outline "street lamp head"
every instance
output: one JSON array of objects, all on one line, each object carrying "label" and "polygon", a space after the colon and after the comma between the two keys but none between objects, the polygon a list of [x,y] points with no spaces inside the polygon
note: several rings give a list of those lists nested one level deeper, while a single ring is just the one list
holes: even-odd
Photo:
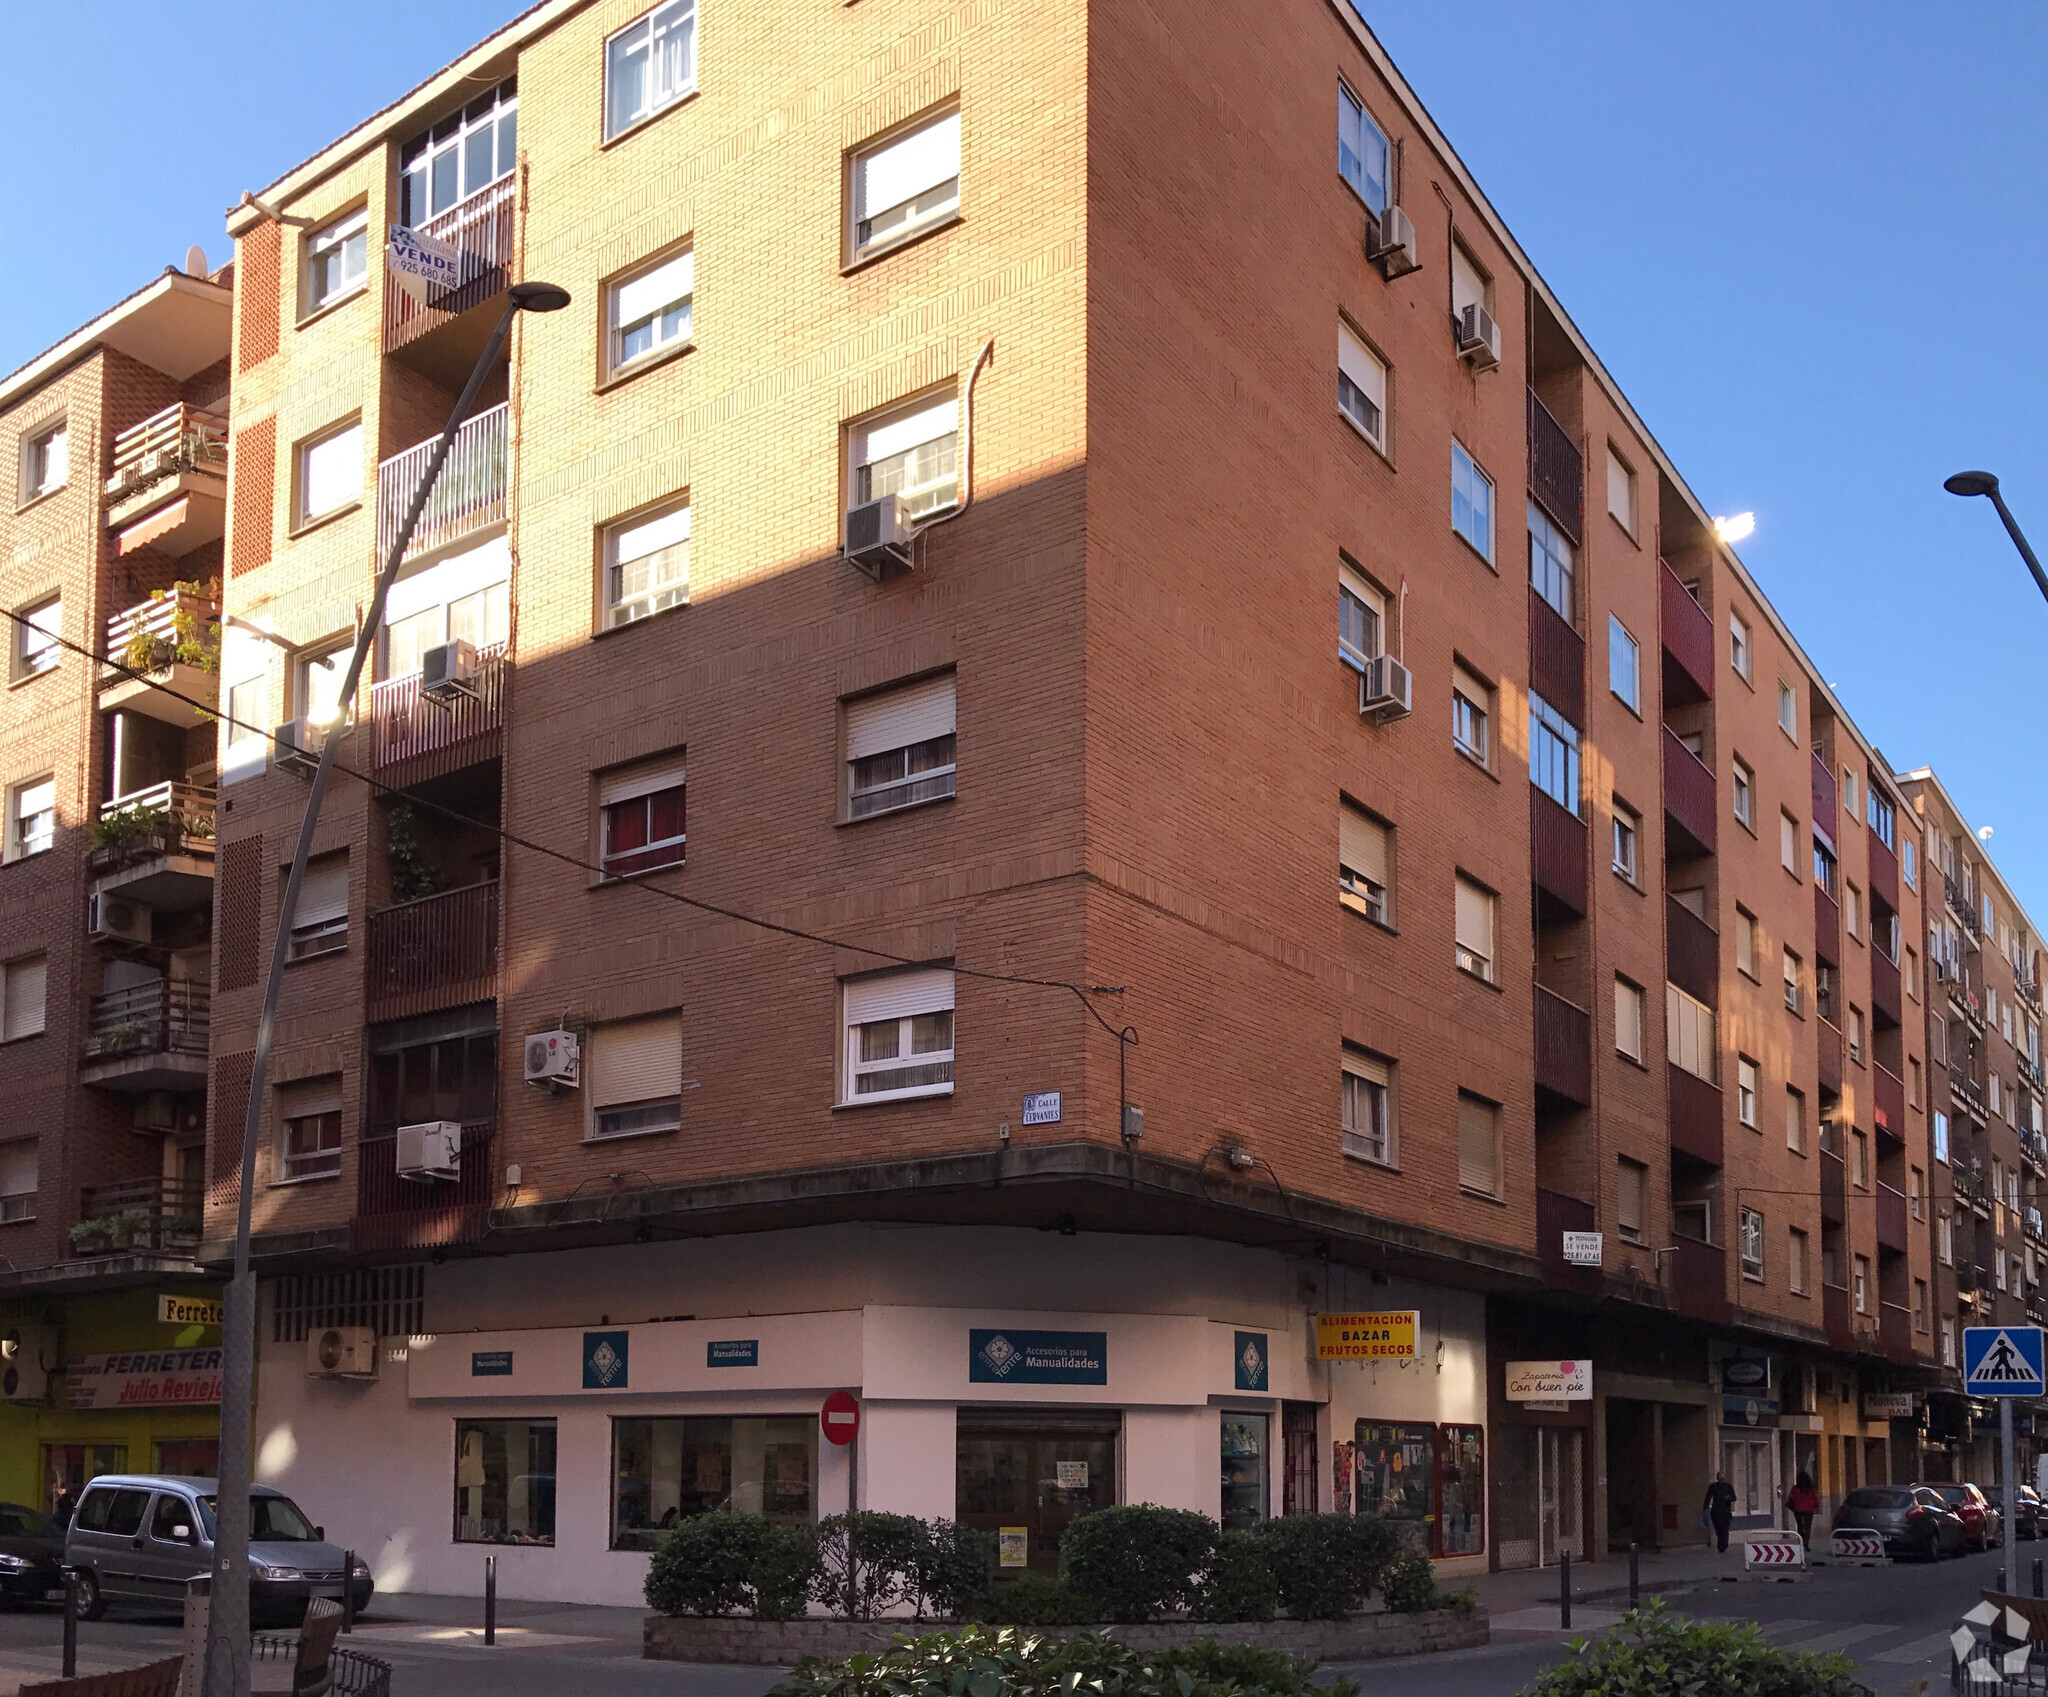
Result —
[{"label": "street lamp head", "polygon": [[1943,487],[1951,494],[1965,497],[1994,495],[1999,488],[1999,479],[1993,474],[1982,471],[1965,471],[1954,474],[1945,480]]},{"label": "street lamp head", "polygon": [[512,303],[519,310],[537,312],[551,312],[567,307],[571,302],[571,296],[567,290],[557,285],[541,281],[528,281],[512,285],[509,292]]}]

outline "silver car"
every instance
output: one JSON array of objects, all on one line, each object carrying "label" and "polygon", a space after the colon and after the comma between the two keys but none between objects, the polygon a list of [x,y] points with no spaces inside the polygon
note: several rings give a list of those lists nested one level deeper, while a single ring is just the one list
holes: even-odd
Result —
[{"label": "silver car", "polygon": [[[211,1571],[217,1483],[209,1478],[156,1475],[104,1475],[91,1480],[78,1504],[65,1537],[65,1562],[78,1572],[78,1613],[96,1620],[113,1601],[140,1602],[179,1611],[189,1579]],[[251,1492],[251,1620],[296,1624],[313,1596],[342,1600],[344,1552],[325,1541],[324,1528],[310,1524],[288,1496],[258,1485]],[[356,1612],[366,1609],[374,1590],[367,1565],[357,1560],[351,1577]]]}]

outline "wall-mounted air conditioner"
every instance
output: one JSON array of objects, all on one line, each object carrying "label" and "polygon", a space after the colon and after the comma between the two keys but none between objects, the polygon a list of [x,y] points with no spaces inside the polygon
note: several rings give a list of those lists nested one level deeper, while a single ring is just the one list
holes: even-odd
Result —
[{"label": "wall-mounted air conditioner", "polygon": [[88,934],[92,937],[148,945],[152,936],[152,910],[144,904],[113,893],[92,892],[88,898]]},{"label": "wall-mounted air conditioner", "polygon": [[1379,655],[1366,662],[1360,677],[1359,711],[1361,715],[1383,720],[1406,716],[1412,711],[1412,678],[1408,670],[1400,661],[1389,655]]},{"label": "wall-mounted air conditioner", "polygon": [[31,1324],[11,1324],[0,1335],[0,1398],[14,1402],[42,1402],[47,1399],[49,1375],[57,1366],[57,1342],[54,1328]]},{"label": "wall-mounted air conditioner", "polygon": [[1367,255],[1388,280],[1410,273],[1420,266],[1416,234],[1411,219],[1397,206],[1390,205],[1380,213],[1377,223],[1367,236]]},{"label": "wall-mounted air conditioner", "polygon": [[563,1028],[527,1036],[524,1046],[524,1076],[527,1083],[576,1086],[580,1084],[580,1043],[576,1034]]},{"label": "wall-mounted air conditioner", "polygon": [[312,1328],[307,1335],[306,1372],[311,1377],[367,1379],[376,1378],[378,1369],[377,1335],[373,1328],[354,1326]]},{"label": "wall-mounted air conditioner", "polygon": [[1494,369],[1501,363],[1501,340],[1498,324],[1483,307],[1474,304],[1466,306],[1456,322],[1457,353],[1477,371]]},{"label": "wall-mounted air conditioner", "polygon": [[456,1179],[460,1172],[461,1127],[458,1122],[436,1121],[399,1126],[396,1140],[396,1169],[399,1177],[418,1182]]},{"label": "wall-mounted air conditioner", "polygon": [[849,509],[844,518],[843,555],[858,568],[877,580],[911,569],[913,529],[906,521],[898,496],[891,494]]},{"label": "wall-mounted air conditioner", "polygon": [[316,769],[331,727],[323,723],[302,716],[279,726],[275,734],[273,765],[278,770],[295,772],[310,779]]},{"label": "wall-mounted air conditioner", "polygon": [[476,698],[479,670],[476,648],[469,641],[459,639],[424,651],[422,659],[421,692],[425,697],[446,704],[460,700]]}]

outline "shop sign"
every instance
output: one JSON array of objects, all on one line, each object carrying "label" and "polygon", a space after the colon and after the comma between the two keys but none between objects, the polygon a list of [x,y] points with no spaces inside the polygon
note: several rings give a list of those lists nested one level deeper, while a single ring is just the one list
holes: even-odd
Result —
[{"label": "shop sign", "polygon": [[1078,1385],[1106,1386],[1106,1332],[971,1328],[969,1378],[972,1383]]},{"label": "shop sign", "polygon": [[583,1333],[583,1388],[587,1390],[621,1390],[627,1388],[629,1376],[628,1351],[630,1334],[624,1330],[587,1332]]},{"label": "shop sign", "polygon": [[1000,1528],[998,1533],[999,1567],[1006,1569],[1022,1569],[1028,1567],[1028,1528],[1021,1526],[1006,1526]]},{"label": "shop sign", "polygon": [[757,1339],[742,1340],[710,1340],[706,1346],[706,1368],[759,1367],[759,1343]]},{"label": "shop sign", "polygon": [[1268,1333],[1239,1331],[1235,1335],[1234,1388],[1241,1392],[1266,1392],[1269,1388],[1269,1356]]},{"label": "shop sign", "polygon": [[1598,1268],[1603,1264],[1603,1233],[1597,1232],[1564,1231],[1562,1235],[1562,1253],[1565,1264]]},{"label": "shop sign", "polygon": [[1760,1357],[1729,1357],[1722,1360],[1721,1377],[1724,1394],[1744,1398],[1759,1396],[1767,1392],[1770,1385],[1769,1359]]},{"label": "shop sign", "polygon": [[513,1374],[514,1352],[509,1350],[471,1352],[471,1377],[509,1377]]},{"label": "shop sign", "polygon": [[1863,1413],[1865,1420],[1910,1419],[1915,1415],[1914,1398],[1911,1392],[1882,1392],[1866,1391],[1862,1397]]},{"label": "shop sign", "polygon": [[224,1324],[224,1302],[218,1299],[197,1298],[160,1294],[158,1304],[159,1323],[177,1326],[219,1326]]},{"label": "shop sign", "polygon": [[1723,1395],[1723,1424],[1733,1426],[1776,1426],[1781,1406],[1777,1399]]},{"label": "shop sign", "polygon": [[87,1355],[66,1368],[69,1406],[81,1410],[210,1405],[221,1402],[223,1350],[217,1346],[194,1348]]},{"label": "shop sign", "polygon": [[1507,1361],[1505,1392],[1506,1400],[1528,1404],[1544,1402],[1561,1407],[1569,1401],[1591,1400],[1592,1363],[1587,1360]]},{"label": "shop sign", "polygon": [[1021,1121],[1023,1125],[1028,1126],[1061,1123],[1062,1097],[1058,1090],[1024,1095],[1022,1099]]},{"label": "shop sign", "polygon": [[1322,1313],[1316,1316],[1317,1358],[1324,1360],[1349,1360],[1414,1359],[1416,1355],[1417,1310]]}]

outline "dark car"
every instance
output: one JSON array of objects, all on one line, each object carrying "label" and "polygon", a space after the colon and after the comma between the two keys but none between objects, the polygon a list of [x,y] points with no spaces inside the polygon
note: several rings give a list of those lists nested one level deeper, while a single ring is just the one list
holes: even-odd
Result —
[{"label": "dark car", "polygon": [[1985,1551],[2003,1543],[2003,1527],[2001,1515],[1986,1499],[1982,1490],[1973,1484],[1945,1482],[1915,1487],[1934,1493],[1963,1521],[1969,1547]]},{"label": "dark car", "polygon": [[1992,1508],[1999,1513],[2003,1522],[2010,1525],[2015,1539],[2034,1540],[2039,1537],[2043,1505],[2040,1497],[2033,1487],[2022,1484],[2016,1490],[2012,1514],[2006,1514],[2002,1487],[1995,1485],[1980,1487]]},{"label": "dark car", "polygon": [[1837,1510],[1833,1522],[1834,1531],[1870,1531],[1882,1534],[1887,1555],[1916,1555],[1932,1560],[1948,1554],[1961,1554],[1967,1546],[1967,1533],[1962,1519],[1930,1488],[1909,1486],[1871,1486],[1851,1491]]},{"label": "dark car", "polygon": [[62,1569],[63,1533],[39,1511],[20,1504],[0,1503],[0,1602],[12,1605],[30,1602],[61,1601],[65,1592]]}]

